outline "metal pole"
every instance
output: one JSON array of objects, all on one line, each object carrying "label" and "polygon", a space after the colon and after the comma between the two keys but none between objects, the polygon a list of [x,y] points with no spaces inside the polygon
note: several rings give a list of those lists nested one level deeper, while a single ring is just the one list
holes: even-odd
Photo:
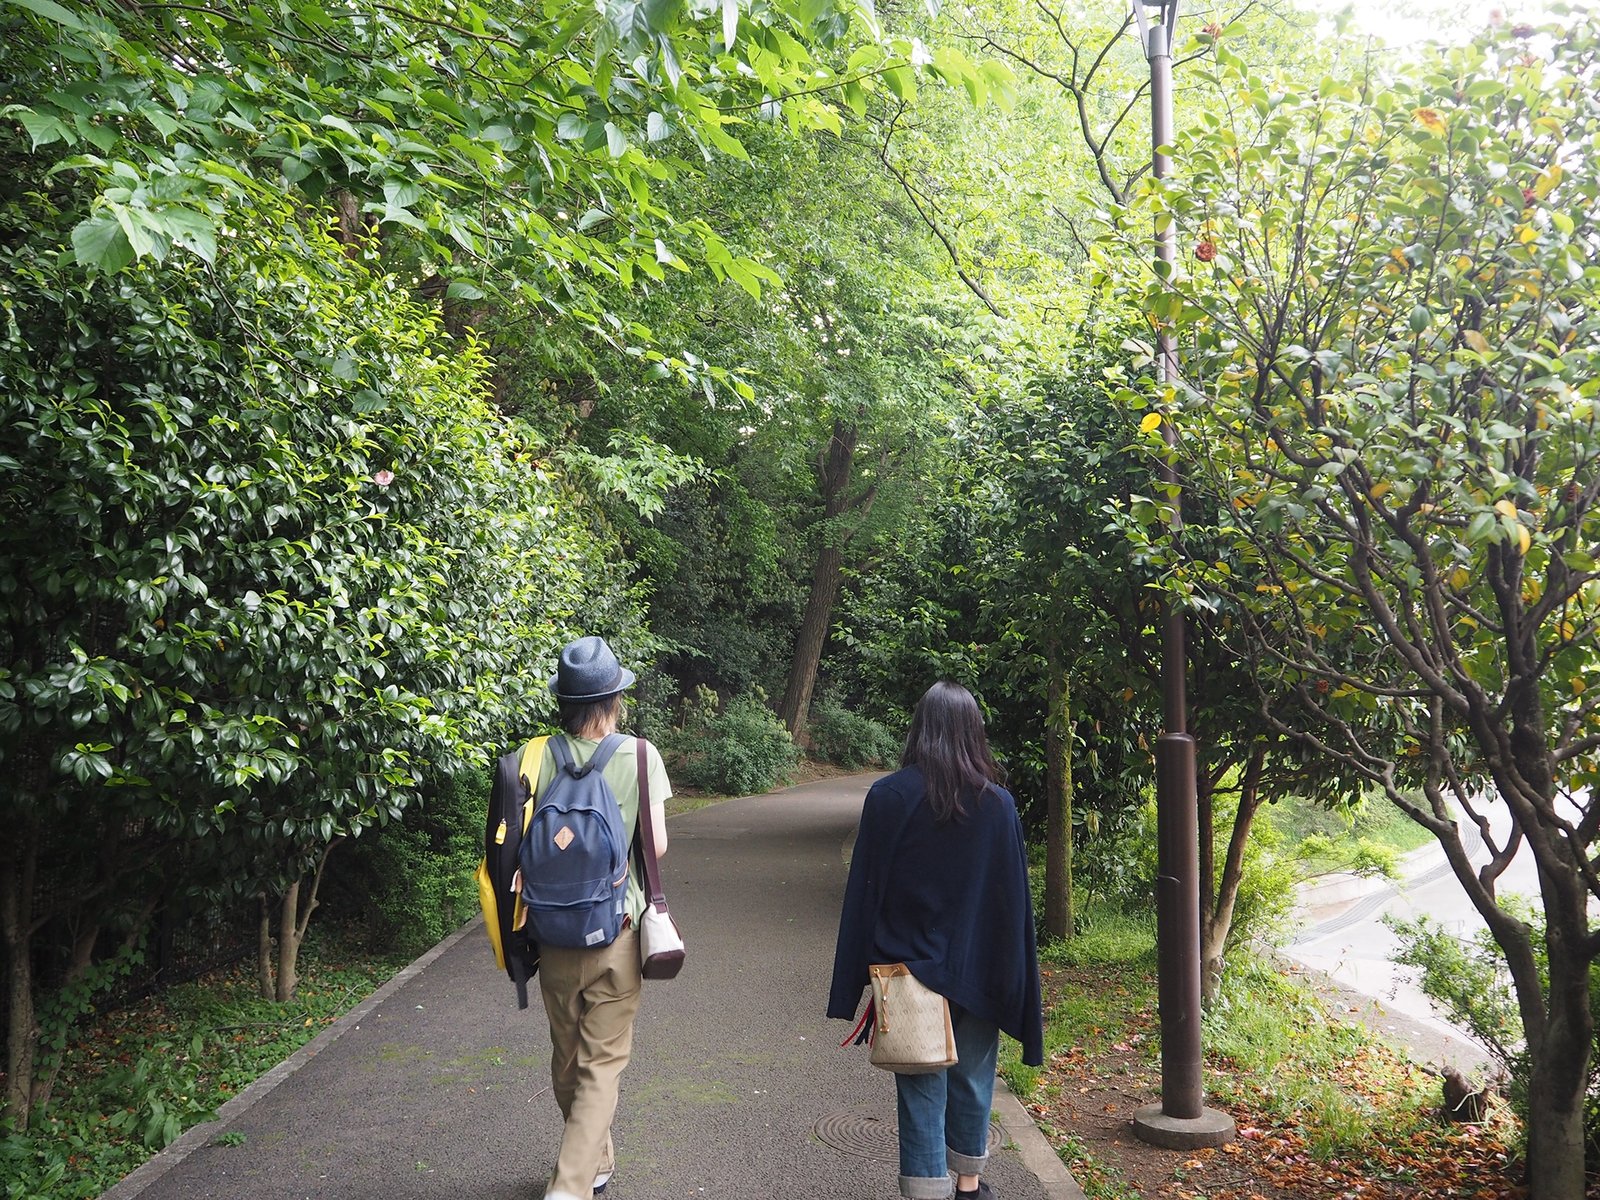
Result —
[{"label": "metal pole", "polygon": [[[1163,729],[1155,744],[1158,842],[1157,912],[1162,1081],[1160,1104],[1140,1109],[1134,1116],[1134,1131],[1141,1139],[1163,1146],[1186,1148],[1220,1145],[1232,1139],[1235,1123],[1225,1114],[1205,1108],[1203,1104],[1198,822],[1195,743],[1186,726],[1186,631],[1182,610],[1167,602],[1163,607],[1161,626]],[[1155,179],[1167,178],[1171,171],[1171,159],[1159,150],[1173,142],[1172,46],[1175,5],[1165,8],[1161,25],[1139,21],[1151,70],[1152,164]],[[1163,463],[1160,473],[1171,509],[1168,534],[1175,542],[1182,528],[1180,477],[1173,463]],[[1159,330],[1159,371],[1162,384],[1176,384],[1179,371],[1176,341],[1169,324]],[[1176,228],[1170,213],[1156,220],[1156,259],[1173,266],[1176,255]],[[1176,430],[1170,415],[1162,424],[1168,448],[1176,449]]]},{"label": "metal pole", "polygon": [[[1200,1013],[1198,828],[1194,741],[1187,731],[1186,694],[1186,634],[1183,611],[1170,603],[1163,606],[1161,647],[1164,730],[1157,742],[1159,992],[1162,1029],[1162,1102],[1167,1117],[1199,1118],[1202,1105]],[[1163,24],[1150,27],[1147,51],[1151,72],[1153,176],[1161,180],[1171,174],[1171,159],[1159,149],[1170,146],[1173,138],[1171,29]],[[1168,322],[1159,331],[1161,380],[1168,385],[1177,382],[1179,366],[1175,337]],[[1161,480],[1171,488],[1169,533],[1175,540],[1182,528],[1180,480],[1173,463],[1162,464]],[[1157,220],[1156,258],[1170,265],[1176,260],[1176,230],[1170,215]],[[1168,447],[1175,447],[1176,431],[1170,418],[1162,423]]]}]

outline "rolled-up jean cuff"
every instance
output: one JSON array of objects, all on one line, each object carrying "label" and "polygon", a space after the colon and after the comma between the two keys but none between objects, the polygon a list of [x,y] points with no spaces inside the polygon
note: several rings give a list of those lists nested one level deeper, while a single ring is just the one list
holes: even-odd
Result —
[{"label": "rolled-up jean cuff", "polygon": [[955,1181],[949,1174],[938,1177],[899,1176],[899,1189],[901,1196],[909,1200],[950,1200],[955,1194]]},{"label": "rolled-up jean cuff", "polygon": [[988,1159],[988,1154],[977,1156],[965,1155],[947,1147],[947,1160],[950,1171],[958,1175],[977,1175],[982,1174]]}]

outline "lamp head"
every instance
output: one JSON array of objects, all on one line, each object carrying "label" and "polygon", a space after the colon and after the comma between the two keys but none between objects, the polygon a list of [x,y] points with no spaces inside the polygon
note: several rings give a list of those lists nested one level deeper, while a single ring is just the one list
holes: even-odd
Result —
[{"label": "lamp head", "polygon": [[1174,43],[1174,34],[1180,0],[1130,0],[1139,29],[1141,42],[1148,58],[1160,55],[1170,56]]}]

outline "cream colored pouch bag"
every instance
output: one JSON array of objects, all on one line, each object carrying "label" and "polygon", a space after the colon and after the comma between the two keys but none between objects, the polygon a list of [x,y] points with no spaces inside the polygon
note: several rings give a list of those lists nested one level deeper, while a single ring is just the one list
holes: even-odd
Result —
[{"label": "cream colored pouch bag", "polygon": [[868,965],[875,1010],[870,1058],[872,1065],[897,1073],[912,1074],[932,1073],[956,1064],[957,1058],[948,1000],[919,982],[903,963]]}]

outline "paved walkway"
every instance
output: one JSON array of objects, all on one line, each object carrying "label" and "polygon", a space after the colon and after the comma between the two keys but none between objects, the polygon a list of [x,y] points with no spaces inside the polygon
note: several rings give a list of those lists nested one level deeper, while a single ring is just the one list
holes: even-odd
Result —
[{"label": "paved walkway", "polygon": [[[1399,881],[1338,876],[1309,890],[1301,926],[1283,954],[1301,967],[1338,1016],[1362,1021],[1424,1064],[1450,1064],[1469,1070],[1489,1064],[1490,1054],[1464,1031],[1450,1024],[1445,1013],[1421,991],[1416,970],[1393,962],[1402,949],[1402,939],[1384,923],[1388,916],[1431,918],[1456,937],[1467,938],[1484,924],[1434,841],[1404,857]],[[1524,853],[1498,883],[1502,892],[1518,891],[1537,897],[1538,885],[1530,855]],[[1470,858],[1483,862],[1489,855],[1476,828],[1464,822],[1464,843]],[[1510,821],[1498,804],[1490,809],[1498,834]]]},{"label": "paved walkway", "polygon": [[[733,800],[672,819],[663,880],[690,949],[685,972],[675,982],[648,982],[617,1122],[618,1176],[607,1194],[618,1200],[749,1197],[765,1200],[870,1200],[895,1196],[894,1086],[890,1075],[870,1068],[863,1050],[838,1048],[849,1027],[823,1017],[844,874],[843,846],[854,831],[869,775],[814,782],[764,797]],[[180,1200],[324,1197],[359,1200],[525,1200],[540,1195],[559,1135],[559,1116],[548,1088],[548,1040],[536,987],[527,1012],[520,1012],[476,922],[438,947],[305,1049],[109,1192],[103,1200]],[[996,1096],[998,1149],[987,1176],[1002,1200],[1073,1200],[1082,1196],[1019,1104],[1004,1092]]]}]

